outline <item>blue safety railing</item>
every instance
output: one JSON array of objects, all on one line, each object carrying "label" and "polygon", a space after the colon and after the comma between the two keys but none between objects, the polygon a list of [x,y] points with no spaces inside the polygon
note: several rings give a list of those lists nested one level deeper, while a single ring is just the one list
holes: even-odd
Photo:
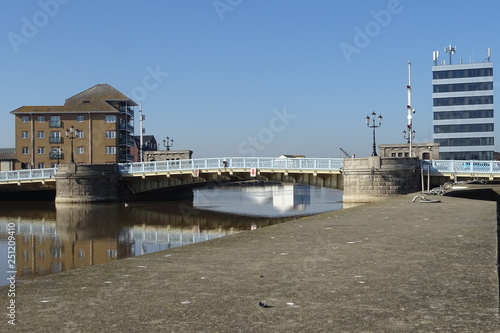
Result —
[{"label": "blue safety railing", "polygon": [[8,181],[25,180],[44,179],[48,179],[53,177],[56,173],[56,168],[45,168],[43,169],[38,169],[20,170],[8,171],[0,172],[0,181]]},{"label": "blue safety railing", "polygon": [[467,160],[421,160],[420,164],[424,171],[428,171],[436,173],[454,173],[493,174],[500,173],[500,161],[489,161]]},{"label": "blue safety railing", "polygon": [[232,157],[230,158],[209,158],[182,160],[125,163],[119,164],[119,172],[124,174],[129,173],[139,173],[165,171],[172,171],[222,169],[226,168],[239,169],[247,168],[268,169],[305,170],[339,170],[343,168],[344,162],[344,158],[286,158],[264,157]]},{"label": "blue safety railing", "polygon": [[[182,160],[124,163],[119,164],[119,173],[126,174],[171,171],[209,170],[226,169],[246,169],[255,168],[261,170],[311,170],[338,171],[344,168],[344,158],[286,158],[264,157],[232,157],[230,158],[206,158]],[[421,160],[420,165],[425,172],[438,173],[452,173],[457,174],[461,173],[474,174],[500,174],[500,161],[454,160]],[[57,168],[45,168],[43,169],[37,169],[6,171],[0,172],[0,182],[48,179],[53,178],[57,172]]]}]

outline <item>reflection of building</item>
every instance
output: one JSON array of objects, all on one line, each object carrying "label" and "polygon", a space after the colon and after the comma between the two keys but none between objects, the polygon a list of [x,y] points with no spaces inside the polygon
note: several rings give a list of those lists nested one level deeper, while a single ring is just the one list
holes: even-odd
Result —
[{"label": "reflection of building", "polygon": [[[72,153],[71,149],[72,145],[75,163],[98,164],[134,161],[130,151],[133,146],[132,136],[134,131],[133,119],[135,102],[108,84],[98,84],[66,100],[64,105],[52,106],[23,106],[11,112],[15,117],[16,141],[16,156],[20,163],[16,168],[42,168],[54,166],[58,163],[68,163]],[[66,131],[72,127],[76,130],[72,139],[66,138]]]},{"label": "reflection of building", "polygon": [[90,239],[77,240],[71,239],[63,239],[59,237],[54,223],[33,223],[18,223],[16,237],[17,271],[19,276],[42,275],[70,270],[76,268],[109,262],[124,257],[122,251],[119,250],[120,246],[116,238]]},{"label": "reflection of building", "polygon": [[267,202],[271,202],[273,197],[273,187],[269,186],[264,187],[260,186],[250,186],[246,187],[241,187],[241,190],[244,195],[251,200],[259,204],[263,204]]},{"label": "reflection of building", "polygon": [[[167,226],[149,226],[122,227],[118,230],[116,225],[109,228],[104,224],[97,224],[93,226],[89,218],[94,219],[102,210],[90,211],[81,205],[80,213],[77,205],[65,207],[62,211],[58,207],[58,222],[46,221],[16,222],[16,259],[18,276],[22,277],[52,274],[92,265],[107,263],[115,260],[144,254],[221,237],[235,232],[233,228],[226,230],[201,230],[199,225],[195,225],[190,228],[182,228]],[[7,230],[7,222],[0,222],[0,230]],[[78,211],[74,214],[69,214],[69,210]],[[7,237],[1,231],[0,237]],[[104,222],[109,222],[105,216]],[[89,208],[96,207],[88,204]]]},{"label": "reflection of building", "polygon": [[310,187],[290,184],[284,185],[277,185],[272,187],[273,207],[283,212],[293,210],[305,210],[306,206],[310,204]]},{"label": "reflection of building", "polygon": [[494,148],[494,119],[493,84],[493,65],[489,60],[489,54],[484,62],[465,64],[461,63],[451,64],[451,56],[456,50],[451,46],[445,50],[450,53],[450,63],[441,62],[435,55],[435,64],[432,68],[433,104],[433,137],[435,142],[440,144],[440,159],[471,160],[492,160]]}]

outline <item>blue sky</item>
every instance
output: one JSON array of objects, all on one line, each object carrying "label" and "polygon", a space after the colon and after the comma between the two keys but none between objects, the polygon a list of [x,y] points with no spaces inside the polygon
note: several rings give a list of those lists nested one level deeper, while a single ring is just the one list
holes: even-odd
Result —
[{"label": "blue sky", "polygon": [[[464,1],[382,0],[361,1],[335,0],[300,1],[296,0],[166,0],[162,1],[102,0],[45,0],[35,1],[3,0],[0,13],[0,58],[2,69],[0,92],[4,108],[0,115],[0,147],[14,147],[14,117],[9,112],[23,105],[62,105],[66,99],[98,83],[108,83],[138,102],[142,100],[147,134],[153,134],[159,142],[167,136],[174,139],[173,149],[192,149],[195,157],[274,156],[285,154],[303,154],[309,157],[341,157],[339,146],[359,157],[371,155],[372,131],[366,127],[364,117],[373,111],[384,116],[382,127],[377,130],[377,144],[403,142],[402,132],[406,126],[407,82],[407,62],[411,59],[414,116],[415,142],[426,142],[432,139],[432,95],[431,78],[432,52],[437,49],[446,60],[443,48],[450,43],[458,48],[453,61],[478,62],[486,58],[488,46],[492,49],[492,62],[500,52],[497,24],[500,2],[493,0]],[[136,112],[137,134],[139,126]]]}]

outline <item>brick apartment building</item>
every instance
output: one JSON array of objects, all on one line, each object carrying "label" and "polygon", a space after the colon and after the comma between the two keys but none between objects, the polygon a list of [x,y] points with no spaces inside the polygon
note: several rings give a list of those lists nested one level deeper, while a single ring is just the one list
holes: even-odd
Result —
[{"label": "brick apartment building", "polygon": [[27,169],[52,167],[60,163],[70,163],[72,155],[75,163],[96,164],[132,162],[134,158],[131,152],[134,142],[133,136],[134,130],[133,122],[135,102],[108,84],[98,84],[66,100],[63,106],[23,106],[10,112],[15,115],[15,152],[17,161],[14,169]]}]

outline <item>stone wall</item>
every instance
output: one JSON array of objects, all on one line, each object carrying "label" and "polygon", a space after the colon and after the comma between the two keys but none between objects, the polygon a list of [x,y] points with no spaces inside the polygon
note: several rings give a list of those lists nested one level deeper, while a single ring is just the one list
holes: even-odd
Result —
[{"label": "stone wall", "polygon": [[191,159],[192,157],[193,151],[189,150],[166,150],[162,151],[143,151],[143,162],[159,161],[182,160]]},{"label": "stone wall", "polygon": [[388,197],[393,196],[411,193],[419,190],[420,180],[420,172],[417,158],[385,158],[374,156],[374,157],[346,159],[343,172],[344,176],[344,194],[343,201],[348,203],[381,201]]},{"label": "stone wall", "polygon": [[119,177],[117,164],[86,165],[72,164],[60,165],[56,177],[56,196],[55,203],[88,202],[119,201],[120,194],[119,191]]}]

